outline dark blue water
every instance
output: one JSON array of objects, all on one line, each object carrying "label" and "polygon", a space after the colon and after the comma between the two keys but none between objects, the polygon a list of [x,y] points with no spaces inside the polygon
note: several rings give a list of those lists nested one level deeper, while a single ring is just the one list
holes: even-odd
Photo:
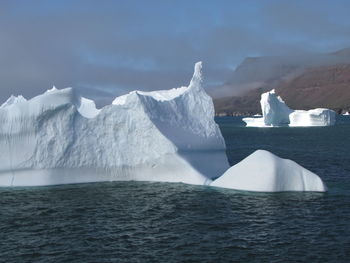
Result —
[{"label": "dark blue water", "polygon": [[350,262],[350,118],[342,117],[336,126],[323,128],[282,128],[272,129],[244,128],[239,118],[217,118],[227,143],[229,160],[233,165],[258,148],[269,150],[283,157],[292,159],[320,175],[329,187],[329,193],[252,193],[206,187],[177,184],[134,182],[119,182],[32,188],[0,189],[0,262],[7,262]]}]

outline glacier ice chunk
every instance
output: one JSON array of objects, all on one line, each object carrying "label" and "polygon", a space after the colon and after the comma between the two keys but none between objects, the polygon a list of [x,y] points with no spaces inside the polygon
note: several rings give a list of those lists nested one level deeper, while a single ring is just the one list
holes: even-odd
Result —
[{"label": "glacier ice chunk", "polygon": [[263,116],[264,122],[266,126],[279,126],[289,124],[289,115],[293,110],[290,109],[285,103],[280,96],[277,96],[274,89],[270,91],[262,94],[260,102]]},{"label": "glacier ice chunk", "polygon": [[225,143],[218,126],[214,120],[214,109],[212,100],[202,88],[202,65],[200,61],[195,66],[194,74],[189,86],[176,89],[148,92],[136,91],[116,98],[112,104],[97,110],[94,101],[79,96],[72,88],[60,89],[54,88],[27,101],[21,97],[9,99],[0,109],[0,186],[30,186],[105,181],[128,180],[179,182],[194,184],[209,184],[212,178],[219,176],[229,167],[225,151]]},{"label": "glacier ice chunk", "polygon": [[285,103],[280,96],[277,96],[274,89],[270,91],[262,94],[260,102],[263,116],[261,118],[251,117],[241,119],[246,123],[246,127],[272,127],[289,126],[293,127],[302,126],[327,126],[334,125],[336,120],[334,111],[329,109],[319,108],[307,111],[299,110],[293,110],[288,107]]},{"label": "glacier ice chunk", "polygon": [[247,127],[270,127],[266,125],[264,121],[264,118],[260,117],[247,117],[242,119],[246,124]]},{"label": "glacier ice chunk", "polygon": [[281,158],[265,150],[257,150],[243,160],[226,171],[223,175],[212,182],[211,186],[235,189],[248,191],[269,192],[294,191],[311,191],[324,192],[328,190],[320,178],[315,174],[299,165],[295,162],[291,160]]},{"label": "glacier ice chunk", "polygon": [[316,108],[318,109],[307,110],[309,111],[300,110],[296,110],[290,114],[289,119],[290,117],[290,122],[289,126],[293,127],[302,126],[330,126],[335,124],[336,118],[336,113],[332,110],[321,108]]}]

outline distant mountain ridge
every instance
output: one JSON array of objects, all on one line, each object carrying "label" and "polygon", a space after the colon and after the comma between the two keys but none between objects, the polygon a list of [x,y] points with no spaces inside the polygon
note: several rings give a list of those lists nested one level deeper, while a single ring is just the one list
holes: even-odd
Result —
[{"label": "distant mountain ridge", "polygon": [[237,68],[234,72],[232,77],[221,87],[208,92],[214,97],[214,103],[217,114],[228,115],[236,115],[253,114],[261,112],[259,102],[261,93],[274,89],[279,93],[289,106],[296,109],[307,109],[319,107],[325,107],[340,111],[350,109],[350,48],[327,54],[314,54],[303,57],[270,57],[246,58]]},{"label": "distant mountain ridge", "polygon": [[281,84],[277,91],[292,108],[297,108],[308,109],[320,107],[324,107],[333,109],[337,111],[342,110],[349,110],[350,106],[350,63],[348,64],[343,64],[328,66],[324,66],[309,68],[299,76],[287,82]]}]

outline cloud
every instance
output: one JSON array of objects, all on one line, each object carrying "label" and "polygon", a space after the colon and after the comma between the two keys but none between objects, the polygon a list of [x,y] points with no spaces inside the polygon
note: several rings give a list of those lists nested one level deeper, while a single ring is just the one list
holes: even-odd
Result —
[{"label": "cloud", "polygon": [[31,97],[55,85],[60,88],[68,86],[77,87],[84,95],[105,100],[133,89],[166,89],[188,84],[191,77],[194,63],[200,60],[204,62],[207,86],[226,82],[235,67],[247,56],[291,53],[314,50],[318,51],[350,45],[349,23],[346,9],[350,6],[345,1],[341,9],[334,6],[329,7],[329,2],[317,5],[312,1],[294,2],[280,1],[240,1],[147,1],[146,5],[144,1],[61,1],[0,1],[0,100],[4,100],[11,94],[22,94]]}]

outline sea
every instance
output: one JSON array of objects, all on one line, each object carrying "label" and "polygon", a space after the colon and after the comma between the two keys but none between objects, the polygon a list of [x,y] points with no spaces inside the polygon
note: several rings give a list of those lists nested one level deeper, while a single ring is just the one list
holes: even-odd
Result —
[{"label": "sea", "polygon": [[216,118],[226,142],[229,164],[234,165],[256,150],[263,149],[270,151],[281,157],[291,159],[320,176],[329,188],[328,193],[295,192],[273,193],[259,193],[173,183],[135,182],[113,182],[25,188],[0,188],[0,262],[187,262],[350,262],[350,116],[339,116],[336,125],[331,127],[287,128],[246,128],[240,117],[224,117]]}]

